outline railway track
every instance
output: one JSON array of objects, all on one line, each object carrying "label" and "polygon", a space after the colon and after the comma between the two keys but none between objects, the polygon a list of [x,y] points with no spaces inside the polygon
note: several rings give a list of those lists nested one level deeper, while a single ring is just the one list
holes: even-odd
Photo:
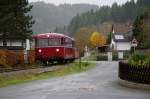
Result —
[{"label": "railway track", "polygon": [[[61,65],[55,64],[51,64],[47,66],[42,65],[40,66],[34,66],[26,67],[22,67],[8,68],[4,68],[0,67],[0,73],[11,72],[15,71],[28,70],[33,69],[46,68],[56,66],[61,66]],[[64,65],[62,65],[62,66],[63,66]]]}]

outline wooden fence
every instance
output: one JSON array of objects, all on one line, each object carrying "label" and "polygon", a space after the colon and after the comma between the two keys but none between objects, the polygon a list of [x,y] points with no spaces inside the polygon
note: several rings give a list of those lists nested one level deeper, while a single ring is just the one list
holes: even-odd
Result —
[{"label": "wooden fence", "polygon": [[119,62],[119,75],[120,79],[130,81],[132,82],[146,84],[150,84],[150,66],[132,66],[127,63],[121,62]]}]

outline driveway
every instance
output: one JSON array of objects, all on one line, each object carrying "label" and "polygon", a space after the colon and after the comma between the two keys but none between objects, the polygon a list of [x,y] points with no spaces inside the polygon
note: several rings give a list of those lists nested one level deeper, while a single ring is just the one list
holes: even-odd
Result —
[{"label": "driveway", "polygon": [[97,66],[89,71],[77,74],[74,74],[62,77],[50,79],[38,80],[23,84],[15,85],[3,88],[0,88],[0,99],[150,99],[150,91],[146,90],[136,89],[127,88],[122,86],[118,84],[118,76],[117,72],[118,68],[118,62],[96,62]]}]

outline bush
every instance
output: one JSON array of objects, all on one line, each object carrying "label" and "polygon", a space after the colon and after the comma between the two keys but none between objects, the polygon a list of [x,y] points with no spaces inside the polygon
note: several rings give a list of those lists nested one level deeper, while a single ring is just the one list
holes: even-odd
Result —
[{"label": "bush", "polygon": [[112,54],[113,56],[112,55],[113,60],[118,60],[118,52],[113,52]]},{"label": "bush", "polygon": [[[23,51],[12,51],[4,49],[0,49],[0,65],[5,67],[9,65],[9,66],[14,67],[18,66],[16,65],[24,64],[24,55]],[[34,51],[29,51],[28,53],[28,57],[29,63],[34,63],[35,59]]]},{"label": "bush", "polygon": [[97,61],[106,61],[107,59],[107,55],[103,55],[101,54],[97,56]]},{"label": "bush", "polygon": [[35,62],[35,51],[31,50],[33,51],[28,51],[28,58],[29,64],[31,64]]},{"label": "bush", "polygon": [[23,52],[21,51],[17,51],[17,52],[6,50],[6,54],[7,58],[6,56],[6,62],[8,65],[12,65],[23,64],[24,63],[24,59]]},{"label": "bush", "polygon": [[[125,60],[129,58],[130,56],[130,52],[129,52],[125,51],[127,52],[123,52],[123,59]],[[119,52],[113,52],[113,60],[119,60],[118,53]]]},{"label": "bush", "polygon": [[134,54],[129,58],[128,63],[133,66],[149,66],[150,64],[150,56],[147,54],[140,53],[136,53]]},{"label": "bush", "polygon": [[0,65],[6,65],[6,54],[4,50],[0,50]]}]

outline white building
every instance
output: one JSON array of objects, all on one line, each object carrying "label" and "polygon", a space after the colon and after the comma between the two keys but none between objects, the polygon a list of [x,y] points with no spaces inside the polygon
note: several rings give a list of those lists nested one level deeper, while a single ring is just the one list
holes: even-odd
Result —
[{"label": "white building", "polygon": [[24,41],[19,39],[6,39],[6,40],[5,44],[1,38],[0,40],[0,48],[3,48],[11,50],[23,50],[24,48]]},{"label": "white building", "polygon": [[4,49],[13,50],[24,50],[25,46],[25,43],[26,41],[18,37],[15,37],[15,35],[13,35],[10,37],[6,36],[5,40],[3,36],[1,35],[3,34],[0,34],[0,49]]},{"label": "white building", "polygon": [[123,33],[113,33],[111,42],[111,46],[114,51],[130,51],[131,47],[131,42],[130,37],[126,35]]},{"label": "white building", "polygon": [[120,51],[118,52],[123,51],[130,51],[131,49],[131,39],[132,31],[131,33],[132,29],[130,24],[120,24],[122,25],[117,24],[113,24],[112,27],[112,31],[111,44],[111,48],[115,51]]}]

